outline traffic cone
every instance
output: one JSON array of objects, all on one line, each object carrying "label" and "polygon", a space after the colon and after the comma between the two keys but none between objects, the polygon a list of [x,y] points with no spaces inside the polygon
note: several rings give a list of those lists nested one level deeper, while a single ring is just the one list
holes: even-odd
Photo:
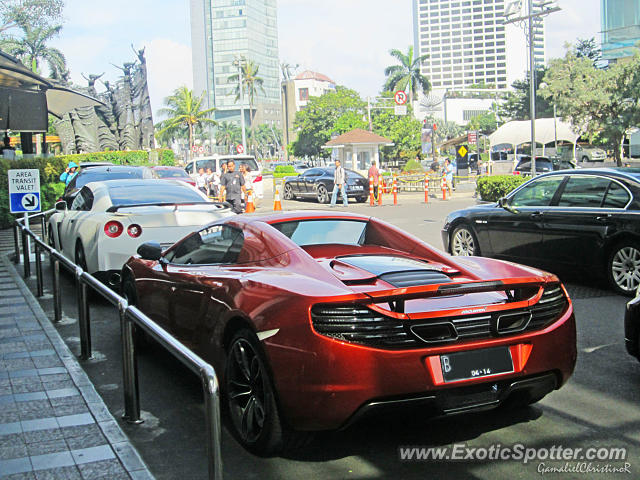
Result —
[{"label": "traffic cone", "polygon": [[247,199],[246,204],[245,213],[251,213],[255,212],[255,207],[253,199],[253,192],[254,191],[250,190],[247,193]]},{"label": "traffic cone", "polygon": [[370,206],[374,206],[375,205],[374,200],[374,188],[373,183],[374,179],[372,175],[369,179],[369,192],[370,202]]},{"label": "traffic cone", "polygon": [[274,198],[274,203],[273,210],[276,211],[282,211],[282,207],[280,197],[279,190],[278,186],[276,186]]}]

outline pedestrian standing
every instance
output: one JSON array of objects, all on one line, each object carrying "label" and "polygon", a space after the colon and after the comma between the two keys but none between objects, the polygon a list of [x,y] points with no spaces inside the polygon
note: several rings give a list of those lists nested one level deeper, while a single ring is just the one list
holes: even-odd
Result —
[{"label": "pedestrian standing", "polygon": [[373,180],[374,196],[376,198],[378,197],[378,193],[379,179],[380,174],[376,164],[375,160],[373,160],[370,167],[368,171],[368,179],[370,182],[372,178]]},{"label": "pedestrian standing", "polygon": [[216,197],[217,195],[214,182],[215,178],[215,176],[211,168],[212,167],[208,167],[207,166],[205,175],[206,177],[206,191],[208,196],[211,197]]},{"label": "pedestrian standing", "polygon": [[340,190],[342,195],[343,202],[343,206],[348,207],[348,200],[346,190],[346,174],[345,170],[341,165],[340,160],[335,160],[334,185],[331,200],[331,207],[336,205],[338,190]]},{"label": "pedestrian standing", "polygon": [[251,174],[251,170],[249,165],[242,163],[242,171],[245,183],[245,188],[248,193],[250,190],[253,197],[254,206],[256,202],[256,196],[253,187]]},{"label": "pedestrian standing", "polygon": [[68,185],[75,176],[77,175],[78,171],[78,165],[74,162],[69,162],[69,163],[65,170],[60,176],[60,181],[65,183],[65,185]]},{"label": "pedestrian standing", "polygon": [[204,169],[205,168],[200,168],[198,172],[198,174],[195,180],[196,184],[196,188],[205,194],[207,194],[206,181],[206,175]]},{"label": "pedestrian standing", "polygon": [[235,213],[242,213],[241,194],[246,191],[244,179],[241,173],[235,171],[235,162],[231,160],[227,162],[227,172],[221,176],[220,184],[221,196],[232,205],[232,211]]},{"label": "pedestrian standing", "polygon": [[446,187],[449,191],[449,195],[452,196],[452,191],[453,191],[452,187],[453,177],[453,167],[449,158],[448,157],[445,161],[444,172]]}]

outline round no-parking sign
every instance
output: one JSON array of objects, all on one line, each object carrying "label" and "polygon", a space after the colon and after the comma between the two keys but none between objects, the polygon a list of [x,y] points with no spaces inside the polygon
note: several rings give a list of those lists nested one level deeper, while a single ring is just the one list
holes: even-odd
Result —
[{"label": "round no-parking sign", "polygon": [[244,153],[244,146],[242,144],[238,144],[236,147],[236,150],[238,154],[240,154]]},{"label": "round no-parking sign", "polygon": [[407,95],[405,91],[396,91],[394,97],[395,103],[398,105],[402,105],[406,104],[407,100]]}]

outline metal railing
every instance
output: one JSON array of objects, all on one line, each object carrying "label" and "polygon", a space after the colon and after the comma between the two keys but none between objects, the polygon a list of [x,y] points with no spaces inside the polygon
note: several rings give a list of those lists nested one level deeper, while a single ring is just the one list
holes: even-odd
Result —
[{"label": "metal railing", "polygon": [[[34,242],[37,289],[37,296],[41,297],[43,293],[42,252],[48,253],[52,269],[52,282],[54,302],[54,322],[60,322],[62,313],[61,301],[60,270],[61,264],[75,275],[77,286],[77,300],[81,346],[81,358],[86,360],[92,357],[90,318],[90,312],[88,300],[88,286],[118,308],[122,339],[124,403],[125,407],[123,417],[127,422],[137,424],[141,423],[136,349],[134,339],[134,325],[138,326],[159,343],[187,367],[200,377],[204,391],[208,468],[208,476],[210,480],[221,480],[223,476],[221,452],[221,424],[219,384],[215,369],[133,305],[129,305],[127,300],[86,272],[45,242],[18,219],[14,229],[15,257],[13,262],[20,263],[20,249],[18,238],[22,238],[22,252],[25,280],[31,277],[31,263],[28,237],[32,238]],[[51,210],[29,216],[29,220],[39,218],[42,228],[42,236],[46,237],[46,216],[56,210]]]}]

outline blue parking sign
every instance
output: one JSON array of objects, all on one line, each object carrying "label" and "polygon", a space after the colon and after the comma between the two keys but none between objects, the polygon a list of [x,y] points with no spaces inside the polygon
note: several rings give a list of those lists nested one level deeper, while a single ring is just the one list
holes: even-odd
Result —
[{"label": "blue parking sign", "polygon": [[24,213],[39,212],[41,211],[40,196],[40,192],[33,192],[29,193],[15,193],[10,195],[10,213]]}]

